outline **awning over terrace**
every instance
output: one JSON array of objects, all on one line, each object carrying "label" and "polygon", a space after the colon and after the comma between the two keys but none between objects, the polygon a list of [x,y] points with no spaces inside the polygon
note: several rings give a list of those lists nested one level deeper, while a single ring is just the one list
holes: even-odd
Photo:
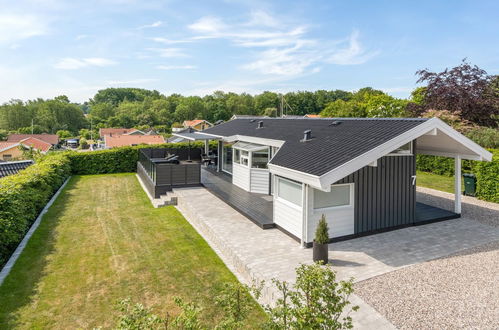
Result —
[{"label": "awning over terrace", "polygon": [[203,134],[202,132],[180,132],[176,133],[173,133],[172,135],[183,138],[190,141],[210,140],[216,140],[221,139],[212,135]]}]

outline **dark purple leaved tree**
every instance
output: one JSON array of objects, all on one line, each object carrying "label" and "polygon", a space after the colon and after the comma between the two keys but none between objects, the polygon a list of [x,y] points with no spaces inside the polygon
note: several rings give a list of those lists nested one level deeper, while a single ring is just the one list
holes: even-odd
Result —
[{"label": "dark purple leaved tree", "polygon": [[497,76],[489,76],[486,71],[468,63],[465,58],[459,66],[438,73],[432,72],[427,69],[417,71],[415,75],[419,76],[418,83],[427,83],[422,104],[408,108],[417,114],[430,109],[456,111],[460,112],[461,118],[465,119],[480,125],[497,127],[499,118],[499,95],[498,80]]}]

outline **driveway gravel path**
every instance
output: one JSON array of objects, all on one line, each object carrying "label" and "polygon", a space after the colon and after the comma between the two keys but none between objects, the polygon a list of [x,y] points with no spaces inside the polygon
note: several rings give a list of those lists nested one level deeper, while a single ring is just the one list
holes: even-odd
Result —
[{"label": "driveway gravel path", "polygon": [[443,258],[436,259],[379,276],[355,284],[356,293],[399,329],[498,329],[499,325],[499,240],[484,245],[467,249]]}]

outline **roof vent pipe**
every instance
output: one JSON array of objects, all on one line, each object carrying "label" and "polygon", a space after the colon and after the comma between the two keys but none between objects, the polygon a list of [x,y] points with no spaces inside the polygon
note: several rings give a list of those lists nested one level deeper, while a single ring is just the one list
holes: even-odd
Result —
[{"label": "roof vent pipe", "polygon": [[304,136],[302,141],[306,141],[311,140],[312,136],[311,135],[311,130],[309,129],[304,131]]},{"label": "roof vent pipe", "polygon": [[258,124],[257,128],[263,128],[263,121],[259,121]]}]

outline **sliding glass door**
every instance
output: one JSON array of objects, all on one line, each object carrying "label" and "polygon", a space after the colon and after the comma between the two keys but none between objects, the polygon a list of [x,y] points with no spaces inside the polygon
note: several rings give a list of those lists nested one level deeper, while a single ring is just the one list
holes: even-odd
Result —
[{"label": "sliding glass door", "polygon": [[225,172],[232,174],[232,147],[233,143],[223,142],[222,162],[222,170]]}]

